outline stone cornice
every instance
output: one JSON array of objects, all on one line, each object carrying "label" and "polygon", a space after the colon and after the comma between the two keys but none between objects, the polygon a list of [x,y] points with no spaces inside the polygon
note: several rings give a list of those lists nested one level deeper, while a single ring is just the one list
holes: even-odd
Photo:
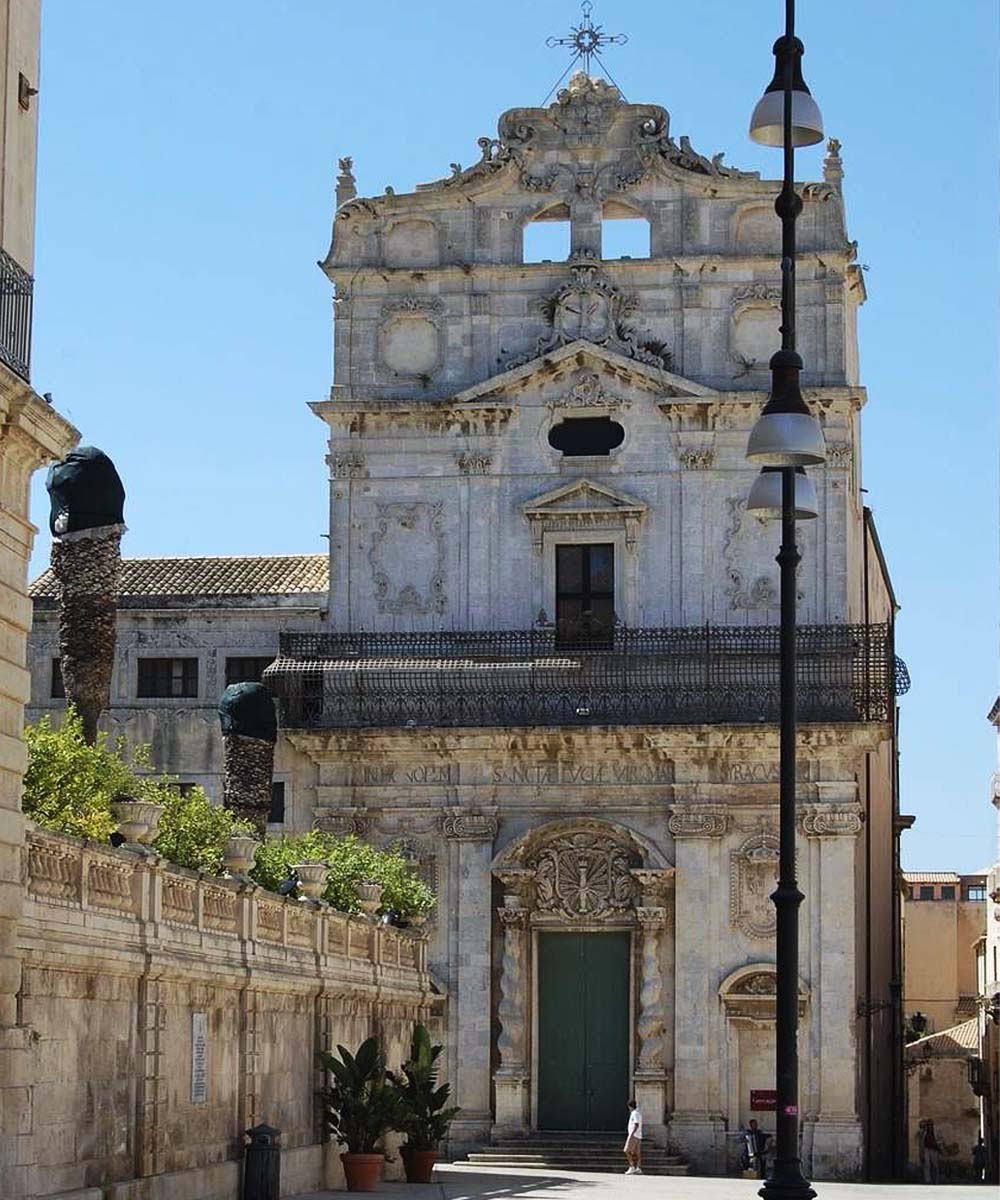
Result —
[{"label": "stone cornice", "polygon": [[32,470],[46,463],[63,457],[80,439],[80,432],[64,418],[24,381],[0,364],[0,438],[6,447],[15,446],[17,455],[23,458],[25,466]]}]

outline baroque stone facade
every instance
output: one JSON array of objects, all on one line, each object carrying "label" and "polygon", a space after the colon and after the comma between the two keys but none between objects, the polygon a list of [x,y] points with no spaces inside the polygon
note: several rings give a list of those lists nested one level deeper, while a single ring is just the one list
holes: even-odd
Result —
[{"label": "baroque stone facade", "polygon": [[[327,427],[330,476],[330,588],[286,611],[251,612],[280,658],[265,676],[284,704],[277,759],[293,797],[286,828],[320,827],[402,847],[439,893],[429,932],[429,964],[447,992],[448,1067],[460,1106],[451,1151],[473,1150],[497,1135],[621,1124],[629,1092],[641,1099],[650,1136],[709,1172],[730,1169],[754,1093],[773,1088],[774,947],[771,902],[777,832],[777,729],[737,656],[725,658],[726,683],[712,675],[709,638],[763,637],[777,619],[776,531],[744,510],[754,473],[743,458],[749,429],[765,398],[767,357],[777,345],[778,227],[772,204],[779,185],[723,165],[670,135],[668,114],[656,104],[626,104],[611,86],[578,75],[549,108],[508,111],[474,165],[407,194],[358,197],[349,158],[341,161],[332,244],[322,267],[335,287],[335,377],[329,399],[312,406]],[[886,1173],[879,1157],[891,1143],[884,1106],[864,1099],[899,1086],[891,1037],[858,1014],[892,1009],[895,818],[893,703],[867,708],[868,668],[856,662],[801,728],[799,869],[804,893],[801,981],[803,1158],[815,1178]],[[860,407],[855,320],[865,290],[845,228],[839,155],[831,149],[823,181],[805,186],[798,273],[806,392],[838,454],[814,472],[821,518],[803,529],[800,619],[867,637],[865,621],[891,632],[894,599],[857,475]],[[611,1094],[613,1114],[570,1114],[553,1074],[558,1055],[546,1023],[548,955],[567,936],[581,953],[581,1013],[586,1007],[588,955],[620,938],[628,945],[613,1063],[567,1062],[606,1082],[562,1087]],[[168,623],[154,629],[138,606],[122,608],[125,653],[192,654],[265,645],[246,603],[210,607],[175,595]],[[158,746],[159,765],[212,785],[213,761],[186,727],[224,686],[217,672],[195,702],[135,703],[125,663],[109,718]],[[601,596],[615,619],[584,653],[562,643],[569,551],[592,563],[607,563]],[[568,261],[524,263],[523,229],[538,218],[570,221]],[[649,221],[648,259],[604,259],[601,223],[629,216]],[[648,711],[628,707],[637,679],[621,666],[660,671]],[[502,713],[515,690],[531,697],[531,720]],[[50,650],[39,631],[35,686],[43,688]],[[615,427],[611,448],[588,445],[589,430]],[[555,426],[570,424],[583,442],[553,445]],[[715,691],[739,718],[711,715]],[[305,641],[297,658],[293,631],[328,635]],[[589,1017],[567,1014],[568,1036]]]}]

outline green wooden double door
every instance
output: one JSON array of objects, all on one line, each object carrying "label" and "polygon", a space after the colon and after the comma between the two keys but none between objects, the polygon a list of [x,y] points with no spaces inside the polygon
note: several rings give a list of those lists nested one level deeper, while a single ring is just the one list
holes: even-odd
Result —
[{"label": "green wooden double door", "polygon": [[630,935],[626,932],[592,933],[542,932],[538,938],[538,1128],[544,1130],[619,1130],[625,1127],[630,1090],[629,1073]]}]

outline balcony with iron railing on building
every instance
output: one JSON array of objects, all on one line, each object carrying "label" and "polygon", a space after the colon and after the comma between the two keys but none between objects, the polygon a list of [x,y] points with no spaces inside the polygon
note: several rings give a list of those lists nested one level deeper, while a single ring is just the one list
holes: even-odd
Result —
[{"label": "balcony with iron railing on building", "polygon": [[[321,634],[289,633],[281,635],[279,656],[263,676],[279,700],[285,728],[575,726],[777,722],[779,713],[779,629],[772,626],[716,627],[583,629],[560,624],[517,631],[366,632]],[[799,719],[804,722],[887,722],[893,717],[895,698],[909,687],[905,666],[894,654],[888,625],[801,626],[798,631],[797,693]]]},{"label": "balcony with iron railing on building", "polygon": [[20,264],[5,251],[0,248],[0,361],[27,382],[30,378],[30,360],[33,290],[33,278]]}]

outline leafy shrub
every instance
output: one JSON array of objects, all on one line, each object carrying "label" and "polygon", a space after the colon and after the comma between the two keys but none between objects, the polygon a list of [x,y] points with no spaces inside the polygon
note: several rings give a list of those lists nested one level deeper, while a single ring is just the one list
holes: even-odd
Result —
[{"label": "leafy shrub", "polygon": [[434,895],[397,851],[376,849],[352,835],[340,838],[316,829],[296,837],[285,836],[266,842],[258,851],[251,877],[262,886],[273,891],[288,877],[290,867],[297,862],[320,861],[328,865],[328,874],[324,899],[339,911],[361,912],[355,887],[361,880],[371,880],[383,885],[382,908],[406,917],[428,911],[434,904]]},{"label": "leafy shrub", "polygon": [[439,1084],[437,1060],[443,1051],[443,1045],[433,1044],[426,1028],[418,1023],[413,1030],[409,1059],[402,1064],[400,1075],[388,1071],[388,1077],[397,1092],[400,1103],[399,1127],[407,1136],[407,1146],[419,1150],[434,1150],[447,1137],[450,1125],[461,1108],[448,1105],[450,1083]]},{"label": "leafy shrub", "polygon": [[401,1113],[398,1091],[388,1080],[383,1055],[377,1037],[364,1040],[354,1056],[342,1045],[337,1046],[338,1056],[321,1051],[317,1055],[318,1063],[327,1074],[328,1086],[319,1091],[326,1125],[337,1142],[346,1147],[348,1153],[374,1153],[378,1143],[387,1132],[399,1128]]},{"label": "leafy shrub", "polygon": [[58,728],[46,717],[24,731],[28,755],[22,806],[26,815],[46,829],[105,842],[118,824],[110,806],[113,799],[122,794],[164,806],[153,848],[176,865],[218,874],[222,867],[222,848],[237,824],[231,811],[212,804],[202,788],[193,788],[186,796],[179,793],[172,778],[154,772],[148,745],[134,748],[130,764],[125,757],[125,740],[120,737],[112,740],[102,732],[93,746],[84,741],[81,719],[70,706]]}]

